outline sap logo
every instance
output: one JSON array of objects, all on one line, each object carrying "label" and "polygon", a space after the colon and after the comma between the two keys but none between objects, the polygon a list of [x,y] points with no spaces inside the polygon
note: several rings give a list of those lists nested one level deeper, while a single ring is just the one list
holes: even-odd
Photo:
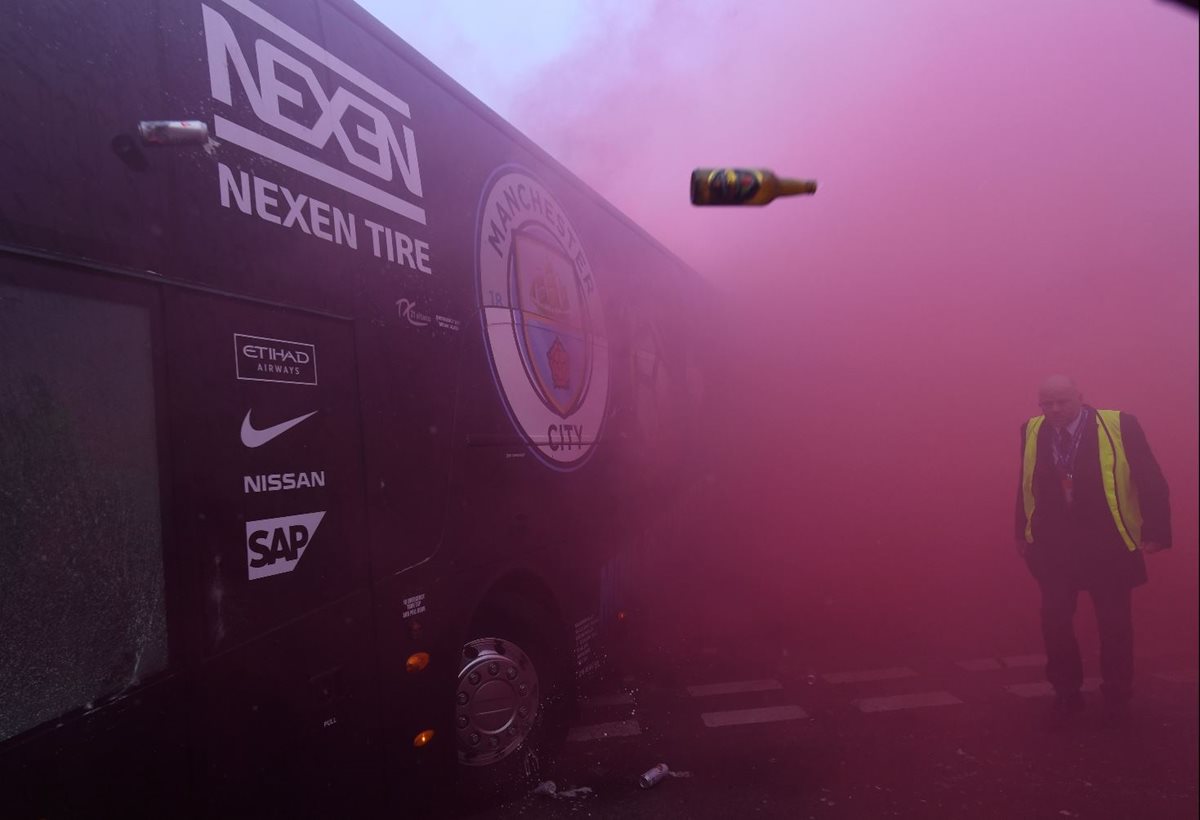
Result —
[{"label": "sap logo", "polygon": [[[338,85],[327,95],[313,67],[265,39],[255,38],[252,56],[258,79],[228,20],[208,5],[202,8],[212,98],[233,109],[234,99],[230,66],[258,124],[239,123],[219,114],[214,116],[215,136],[425,225],[425,209],[381,187],[276,141],[262,125],[270,126],[323,152],[333,141],[348,164],[384,183],[392,183],[398,171],[407,195],[421,199],[423,195],[414,131],[402,123],[398,129],[386,111],[349,89],[354,87],[405,119],[412,119],[408,104],[249,0],[225,0],[225,4],[328,71]],[[310,126],[286,113],[315,111],[320,113]]]},{"label": "sap logo", "polygon": [[296,568],[303,553],[314,537],[325,514],[325,511],[246,522],[246,542],[249,580],[254,580],[292,571]]}]

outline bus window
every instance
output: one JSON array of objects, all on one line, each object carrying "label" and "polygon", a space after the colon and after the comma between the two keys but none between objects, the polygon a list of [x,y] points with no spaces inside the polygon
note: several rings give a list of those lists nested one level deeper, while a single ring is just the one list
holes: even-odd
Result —
[{"label": "bus window", "polygon": [[0,567],[0,628],[4,649],[0,658],[0,741],[126,690],[168,667],[168,648],[150,316],[144,307],[0,283]]}]

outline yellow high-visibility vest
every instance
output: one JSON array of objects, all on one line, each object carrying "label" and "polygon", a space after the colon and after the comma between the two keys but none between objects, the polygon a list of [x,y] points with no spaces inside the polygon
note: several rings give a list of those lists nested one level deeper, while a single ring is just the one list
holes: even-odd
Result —
[{"label": "yellow high-visibility vest", "polygon": [[[1097,410],[1095,414],[1100,456],[1100,467],[1106,499],[1117,529],[1129,550],[1137,550],[1141,539],[1142,518],[1136,487],[1132,481],[1121,432],[1119,410]],[[1024,508],[1026,518],[1025,541],[1033,544],[1032,522],[1035,506],[1033,479],[1037,458],[1037,446],[1038,434],[1045,419],[1043,414],[1030,419],[1026,427],[1022,480]]]}]

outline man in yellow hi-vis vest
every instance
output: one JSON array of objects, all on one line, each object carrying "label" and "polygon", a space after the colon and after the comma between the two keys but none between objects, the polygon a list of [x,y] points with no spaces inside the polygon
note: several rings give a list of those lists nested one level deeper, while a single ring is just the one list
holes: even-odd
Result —
[{"label": "man in yellow hi-vis vest", "polygon": [[1081,393],[1067,376],[1052,376],[1039,389],[1039,404],[1044,414],[1028,420],[1021,429],[1021,477],[1017,494],[1015,531],[1017,548],[1038,582],[1042,593],[1041,620],[1047,658],[1046,674],[1056,693],[1050,724],[1060,727],[1083,709],[1081,659],[1072,624],[1079,590],[1087,590],[1094,604],[1101,646],[1102,691],[1111,716],[1121,717],[1127,712],[1133,681],[1132,589],[1148,580],[1143,556],[1171,546],[1168,488],[1139,424],[1132,415],[1113,410],[1099,410],[1083,404]]}]

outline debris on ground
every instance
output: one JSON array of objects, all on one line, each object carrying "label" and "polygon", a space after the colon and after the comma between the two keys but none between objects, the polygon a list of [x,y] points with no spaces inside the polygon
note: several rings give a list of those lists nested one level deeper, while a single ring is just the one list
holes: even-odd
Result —
[{"label": "debris on ground", "polygon": [[659,763],[642,774],[639,779],[639,784],[641,788],[646,789],[651,788],[663,780],[669,773],[669,767],[664,763]]},{"label": "debris on ground", "polygon": [[579,787],[568,789],[559,789],[554,781],[547,780],[540,783],[532,790],[531,794],[557,798],[566,798],[570,799],[588,796],[594,794],[594,790],[589,787]]}]

